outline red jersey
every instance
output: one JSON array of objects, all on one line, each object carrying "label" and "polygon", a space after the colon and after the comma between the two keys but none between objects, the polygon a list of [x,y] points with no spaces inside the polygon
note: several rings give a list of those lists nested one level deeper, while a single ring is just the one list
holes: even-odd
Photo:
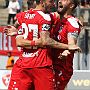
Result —
[{"label": "red jersey", "polygon": [[52,22],[51,20],[52,24],[51,33],[51,37],[54,39],[56,39],[57,34],[58,36],[58,30],[57,32],[56,25],[57,27],[59,20],[60,22],[60,18],[55,15],[57,14],[54,13],[52,13],[50,14],[51,18]]},{"label": "red jersey", "polygon": [[[69,18],[63,18],[62,21],[59,21],[56,27],[55,32],[59,31],[58,32],[58,36],[55,37],[57,38],[59,42],[66,44],[68,44],[68,36],[71,37],[78,38],[78,36],[80,32],[80,26],[77,19],[72,16],[67,17]],[[62,68],[66,71],[64,72],[68,71],[66,72],[71,71],[72,73],[73,67],[72,69],[73,65],[73,61],[74,53],[73,51],[70,55],[67,56],[66,60],[60,60],[58,57],[60,54],[61,53],[65,50],[61,49],[57,49],[57,51],[55,48],[54,52],[56,53],[52,56],[54,56],[54,65],[60,65],[58,66]]]},{"label": "red jersey", "polygon": [[[45,14],[41,11],[39,11],[31,9],[32,10],[25,11],[27,12],[22,12],[22,13],[17,15],[17,19],[22,28],[20,30],[19,28],[18,34],[20,34],[16,37],[18,37],[22,35],[24,38],[25,39],[32,40],[36,39],[40,37],[40,32],[43,31],[48,31],[46,30],[50,31],[51,21],[51,16],[50,18],[49,14]],[[37,46],[32,46],[34,47],[31,47],[31,49],[28,49],[22,48],[22,53],[23,53],[20,58],[22,62],[21,62],[23,67],[28,68],[41,67],[48,66],[52,65],[51,53],[50,51],[52,51],[48,48],[44,49],[40,48],[35,47]]]}]

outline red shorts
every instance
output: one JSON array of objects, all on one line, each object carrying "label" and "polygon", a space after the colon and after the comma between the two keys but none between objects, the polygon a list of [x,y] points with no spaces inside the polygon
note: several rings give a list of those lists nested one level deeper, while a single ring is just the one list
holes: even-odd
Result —
[{"label": "red shorts", "polygon": [[64,90],[68,83],[72,75],[70,72],[70,74],[65,71],[65,69],[61,68],[58,66],[54,66],[55,74],[55,78],[56,90]]},{"label": "red shorts", "polygon": [[[53,71],[51,67],[36,68],[29,69],[31,68],[26,69],[28,68],[21,68],[21,66],[16,63],[13,68],[12,71],[11,77],[9,85],[8,90],[54,90],[55,83],[54,80],[54,76]],[[34,87],[36,89],[33,89],[33,85]],[[18,63],[20,63],[19,61]]]}]

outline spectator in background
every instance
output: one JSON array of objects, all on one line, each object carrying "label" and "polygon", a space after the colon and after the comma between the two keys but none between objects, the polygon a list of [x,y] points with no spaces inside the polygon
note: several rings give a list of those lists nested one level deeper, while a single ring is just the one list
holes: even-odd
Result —
[{"label": "spectator in background", "polygon": [[5,0],[5,8],[7,8],[9,4],[9,0]]},{"label": "spectator in background", "polygon": [[85,7],[85,4],[84,0],[81,0],[81,8]]},{"label": "spectator in background", "polygon": [[90,8],[90,0],[81,0],[81,8]]},{"label": "spectator in background", "polygon": [[15,19],[14,19],[17,13],[17,10],[21,9],[20,8],[20,6],[17,0],[13,0],[9,2],[9,4],[8,8],[9,12],[7,24],[10,24],[11,20],[12,18],[13,20],[13,25],[15,23]]},{"label": "spectator in background", "polygon": [[90,0],[86,0],[86,7],[89,8],[90,8]]},{"label": "spectator in background", "polygon": [[24,0],[17,0],[20,6],[20,9],[16,12],[21,12],[22,11],[23,1]]},{"label": "spectator in background", "polygon": [[14,64],[14,58],[11,54],[11,52],[8,52],[8,58],[6,68],[8,70],[12,69],[12,68]]}]

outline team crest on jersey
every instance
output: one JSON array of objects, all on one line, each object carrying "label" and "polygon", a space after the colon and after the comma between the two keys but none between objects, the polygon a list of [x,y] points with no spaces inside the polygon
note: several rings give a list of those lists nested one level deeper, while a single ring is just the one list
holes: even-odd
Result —
[{"label": "team crest on jersey", "polygon": [[58,40],[61,40],[61,36],[59,34],[57,37]]},{"label": "team crest on jersey", "polygon": [[57,32],[61,32],[63,28],[63,26],[60,26],[59,31]]},{"label": "team crest on jersey", "polygon": [[50,29],[50,25],[48,24],[43,24],[42,26],[42,30],[46,30],[46,31]]}]

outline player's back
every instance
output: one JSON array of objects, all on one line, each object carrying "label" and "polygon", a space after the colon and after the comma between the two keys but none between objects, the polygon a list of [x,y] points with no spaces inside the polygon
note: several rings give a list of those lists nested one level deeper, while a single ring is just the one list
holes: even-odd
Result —
[{"label": "player's back", "polygon": [[[21,30],[23,37],[24,35],[24,39],[33,40],[38,39],[40,36],[40,32],[44,30],[47,30],[49,24],[50,26],[51,22],[51,17],[50,19],[49,15],[45,14],[41,11],[39,11],[31,9],[32,10],[29,10],[25,12],[23,12],[21,16],[18,18],[18,22],[20,23],[22,27],[22,32]],[[33,47],[30,48],[32,49],[27,49],[23,48],[22,50],[23,52],[22,56],[23,60],[23,65],[26,67],[31,67],[29,68],[36,67],[40,67],[52,65],[52,63],[50,53],[50,49],[48,48],[38,48],[37,46],[33,46]]]}]

